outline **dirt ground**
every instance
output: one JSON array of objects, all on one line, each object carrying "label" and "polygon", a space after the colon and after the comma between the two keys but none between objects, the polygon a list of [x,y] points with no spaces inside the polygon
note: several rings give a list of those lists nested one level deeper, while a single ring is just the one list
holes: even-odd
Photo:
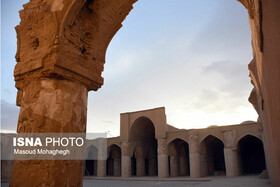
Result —
[{"label": "dirt ground", "polygon": [[102,187],[126,187],[124,186],[133,187],[153,187],[157,186],[164,187],[181,187],[185,186],[194,187],[242,187],[240,186],[249,187],[270,187],[269,179],[259,179],[258,176],[241,176],[239,177],[230,178],[224,177],[210,177],[197,179],[193,179],[184,177],[169,178],[165,179],[161,179],[154,177],[134,177],[126,179],[120,178],[109,177],[99,178],[84,178],[84,187],[89,187],[93,186]]},{"label": "dirt ground", "polygon": [[[157,187],[155,186],[162,187],[186,187],[184,186],[193,187],[243,187],[241,186],[248,187],[271,187],[270,183],[268,179],[259,179],[258,176],[243,176],[231,178],[223,177],[218,177],[210,177],[204,178],[194,179],[187,177],[178,177],[162,179],[155,177],[133,177],[129,178],[111,177],[95,178],[97,177],[85,177],[83,183],[85,187],[127,187]],[[9,187],[9,182],[1,182],[1,187]]]}]

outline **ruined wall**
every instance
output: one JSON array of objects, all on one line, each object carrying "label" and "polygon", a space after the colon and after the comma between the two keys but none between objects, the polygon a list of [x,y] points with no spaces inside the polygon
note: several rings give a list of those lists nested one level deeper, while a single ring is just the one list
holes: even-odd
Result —
[{"label": "ruined wall", "polygon": [[24,9],[20,11],[21,23],[16,27],[18,43],[18,47],[16,57],[17,63],[14,72],[16,82],[16,86],[19,90],[18,97],[21,97],[21,91],[26,81],[34,78],[45,77],[49,77],[77,81],[85,85],[90,90],[96,90],[102,86],[103,82],[101,75],[105,61],[105,54],[110,41],[115,34],[121,27],[121,23],[132,8],[133,0],[116,0],[112,1],[108,0],[36,0],[32,0],[24,5]]},{"label": "ruined wall", "polygon": [[249,100],[257,111],[264,128],[264,132],[265,148],[267,157],[268,171],[273,186],[278,186],[280,183],[280,159],[280,146],[279,148],[280,138],[279,136],[280,132],[279,124],[280,118],[280,83],[279,85],[280,77],[280,66],[279,62],[280,56],[280,45],[279,47],[280,39],[280,1],[276,0],[265,1],[263,0],[239,0],[247,9],[248,11],[251,29],[252,33],[253,59],[249,65],[250,75],[255,88],[250,96]]},{"label": "ruined wall", "polygon": [[[26,82],[22,90],[22,98],[17,101],[21,104],[17,132],[20,133],[58,133],[62,132],[69,133],[78,133],[86,131],[87,97],[88,92],[85,86],[72,81],[47,78],[43,78],[39,79],[35,79],[34,81]],[[51,186],[65,186],[69,185],[82,186],[82,177],[83,161],[72,161],[68,160],[64,161],[58,160],[48,160],[42,161],[38,160],[34,161],[30,160],[24,161],[15,160],[10,183],[10,186],[38,186],[42,185]]]},{"label": "ruined wall", "polygon": [[[16,27],[17,37],[17,50],[16,59],[17,63],[14,71],[14,75],[18,91],[17,98],[17,105],[21,107],[19,116],[17,133],[70,133],[77,132],[81,133],[86,132],[87,94],[91,90],[96,90],[102,86],[103,82],[101,75],[105,61],[105,55],[107,47],[111,39],[121,26],[121,22],[132,8],[133,1],[111,0],[32,0],[24,5],[24,9],[20,11],[21,23]],[[82,186],[83,169],[83,161],[14,161],[13,173],[11,179],[10,186]],[[103,171],[97,172],[103,175]],[[98,164],[104,164],[104,162]]]}]

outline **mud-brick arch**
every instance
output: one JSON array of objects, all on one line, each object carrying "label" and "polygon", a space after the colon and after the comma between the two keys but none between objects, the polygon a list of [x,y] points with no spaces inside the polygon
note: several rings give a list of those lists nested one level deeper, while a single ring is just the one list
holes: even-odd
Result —
[{"label": "mud-brick arch", "polygon": [[239,139],[237,144],[239,157],[240,161],[239,160],[240,166],[240,173],[244,175],[249,174],[259,174],[264,170],[266,169],[266,165],[265,158],[264,148],[262,140],[258,137],[253,135],[249,134],[245,135]]},{"label": "mud-brick arch", "polygon": [[145,175],[144,170],[145,170],[144,167],[145,166],[143,161],[144,159],[144,151],[141,145],[136,145],[132,147],[131,164],[131,176],[143,176]]},{"label": "mud-brick arch", "polygon": [[84,175],[87,176],[97,176],[98,164],[98,150],[94,145],[90,145],[86,147],[85,152],[84,170]]},{"label": "mud-brick arch", "polygon": [[157,139],[162,138],[166,138],[167,126],[166,120],[165,109],[164,107],[159,107],[161,108],[158,108],[136,112],[125,113],[121,114],[121,122],[120,126],[121,130],[120,135],[120,140],[123,141],[131,141],[131,130],[133,129],[133,125],[136,123],[140,122],[141,119],[149,119],[149,121],[153,124],[155,131],[155,138]]},{"label": "mud-brick arch", "polygon": [[200,152],[201,172],[202,176],[217,175],[225,175],[226,173],[225,161],[224,152],[224,143],[218,138],[212,135],[209,135],[203,139],[200,143]]},{"label": "mud-brick arch", "polygon": [[208,136],[212,136],[220,140],[224,145],[224,138],[223,133],[220,129],[216,128],[218,129],[212,132],[208,132],[212,130],[210,129],[204,129],[202,130],[207,132],[205,133],[203,132],[199,134],[199,143],[200,143],[206,139],[204,138],[210,137]]},{"label": "mud-brick arch", "polygon": [[149,118],[145,117],[141,117],[137,118],[132,125],[130,130],[129,139],[132,142],[131,147],[131,175],[142,176],[148,176],[157,175],[157,141],[155,137],[155,127],[153,123]]},{"label": "mud-brick arch", "polygon": [[189,147],[187,142],[179,138],[176,138],[174,139],[168,143],[168,155],[169,167],[169,176],[173,177],[180,176],[188,176],[190,175],[189,154]]},{"label": "mud-brick arch", "polygon": [[249,132],[251,133],[244,133],[238,137],[237,137],[236,141],[237,143],[243,138],[247,136],[252,136],[258,139],[263,142],[263,139],[260,133],[255,133]]},{"label": "mud-brick arch", "polygon": [[237,131],[236,138],[235,142],[237,143],[240,139],[247,135],[251,135],[256,137],[262,140],[263,141],[264,141],[263,126],[260,122],[255,122],[252,124],[256,124],[252,126],[249,122],[249,124],[243,123],[242,122],[242,127],[244,128],[239,128]]},{"label": "mud-brick arch", "polygon": [[107,149],[107,155],[108,153],[107,160],[107,175],[110,176],[121,176],[121,149],[118,145],[114,144],[111,144]]},{"label": "mud-brick arch", "polygon": [[189,135],[188,131],[176,131],[172,132],[168,132],[168,135],[166,139],[167,139],[167,144],[168,144],[173,141],[177,139],[180,139],[184,141],[189,144]]},{"label": "mud-brick arch", "polygon": [[[245,0],[237,0],[240,2],[248,9],[253,41],[252,42],[254,53],[254,59],[249,67],[250,69],[252,81],[255,87],[256,99],[254,101],[250,100],[258,112],[262,114],[262,120],[265,127],[264,131],[267,135],[269,153],[268,155],[274,163],[270,166],[272,170],[271,174],[276,182],[276,179],[280,184],[280,179],[277,179],[280,173],[280,169],[277,167],[280,161],[277,160],[280,154],[280,149],[275,142],[279,142],[279,137],[280,131],[277,124],[280,120],[279,114],[280,110],[280,106],[274,103],[280,103],[280,98],[277,93],[279,94],[280,86],[272,86],[273,84],[277,85],[280,79],[277,69],[279,69],[279,47],[278,45],[280,40],[278,36],[280,28],[274,24],[280,22],[279,13],[280,2],[277,0],[270,1],[270,2],[261,0],[257,1]],[[96,18],[109,18],[104,24],[107,32],[105,32],[108,37],[98,45],[100,43],[96,42],[97,46],[104,46],[100,57],[95,61],[102,64],[105,62],[104,58],[106,49],[110,40],[121,26],[121,23],[125,17],[131,10],[136,0],[103,1],[106,6],[98,6],[102,1],[95,0],[93,5],[88,5],[89,9],[94,10],[94,6],[103,8],[103,11],[97,12]],[[65,28],[74,21],[81,6],[77,6],[78,0],[75,0],[68,6],[62,26],[60,30],[62,33]],[[100,32],[92,34],[99,36],[102,32],[102,28]],[[104,11],[104,7],[108,7],[108,11]],[[118,12],[113,10],[120,10],[121,7],[122,11]],[[84,51],[83,46],[80,51]],[[73,10],[74,6],[78,7]],[[103,12],[107,12],[104,16]]]}]

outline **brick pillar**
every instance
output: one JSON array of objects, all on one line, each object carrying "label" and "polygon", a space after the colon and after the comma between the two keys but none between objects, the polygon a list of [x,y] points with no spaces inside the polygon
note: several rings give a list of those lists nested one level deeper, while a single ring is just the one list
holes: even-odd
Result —
[{"label": "brick pillar", "polygon": [[234,130],[230,130],[228,131],[224,131],[224,142],[225,146],[224,151],[225,161],[226,171],[226,175],[229,177],[235,177],[240,175],[240,164],[237,150],[236,135],[236,131]]},{"label": "brick pillar", "polygon": [[[22,85],[18,97],[17,103],[21,106],[19,116],[17,132],[20,133],[63,133],[85,133],[86,129],[87,103],[87,95],[88,91],[86,87],[82,84],[72,81],[49,78],[41,78],[27,81]],[[82,186],[83,170],[83,161],[57,160],[41,160],[31,161],[33,160],[22,161],[14,160],[13,172],[11,178],[10,186],[39,186],[43,184],[46,186]]]},{"label": "brick pillar", "polygon": [[167,144],[166,139],[162,139],[164,138],[156,140],[158,141],[158,177],[163,178],[165,178],[169,176],[168,171],[168,159],[167,148]]},{"label": "brick pillar", "polygon": [[179,163],[179,157],[176,155],[170,155],[170,176],[175,177],[175,176],[179,176],[179,166],[180,168]]},{"label": "brick pillar", "polygon": [[136,175],[139,176],[145,176],[145,159],[141,157],[137,158],[136,159]]},{"label": "brick pillar", "polygon": [[106,175],[106,160],[98,160],[97,163],[98,161],[97,168],[97,176],[100,177],[105,177]]},{"label": "brick pillar", "polygon": [[181,156],[179,157],[180,163],[179,161],[180,165],[180,174],[181,176],[185,176],[189,174],[188,169],[188,161],[186,157],[185,156]]},{"label": "brick pillar", "polygon": [[224,150],[225,161],[226,169],[226,176],[231,177],[235,177],[240,175],[240,171],[238,158],[237,149],[236,147],[225,147]]},{"label": "brick pillar", "polygon": [[121,176],[121,159],[119,158],[115,158],[114,161],[114,176]]},{"label": "brick pillar", "polygon": [[131,157],[129,153],[129,143],[127,142],[122,142],[121,147],[122,145],[122,155],[121,159],[122,158],[121,164],[122,170],[121,168],[122,176],[123,177],[130,177],[131,175]]},{"label": "brick pillar", "polygon": [[198,135],[192,134],[191,134],[189,138],[189,147],[190,169],[190,174],[191,178],[198,178],[202,176],[201,173],[200,157],[199,144],[199,140]]},{"label": "brick pillar", "polygon": [[[114,1],[108,1],[101,3],[73,0],[54,1],[52,0],[32,0],[24,5],[24,9],[20,11],[20,25],[16,26],[17,38],[17,48],[16,59],[17,63],[14,71],[14,75],[18,92],[17,101],[17,105],[21,106],[17,132],[22,133],[86,133],[87,95],[88,91],[92,90],[97,91],[103,84],[103,79],[101,75],[104,67],[106,52],[108,46],[112,38],[122,25],[121,23],[130,11],[135,0],[122,0],[122,4]],[[83,161],[72,161],[15,161],[11,179],[10,186],[82,186],[83,169]],[[89,10],[95,13],[88,14]]]}]

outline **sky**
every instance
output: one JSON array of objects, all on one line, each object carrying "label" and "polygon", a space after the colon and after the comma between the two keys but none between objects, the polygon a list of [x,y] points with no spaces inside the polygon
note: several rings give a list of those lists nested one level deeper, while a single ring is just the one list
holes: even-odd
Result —
[{"label": "sky", "polygon": [[[88,103],[88,111],[87,132],[108,132],[110,137],[119,135],[120,123],[120,113],[150,109],[165,106],[168,124],[181,129],[203,128],[213,125],[226,125],[237,124],[249,120],[257,121],[257,114],[248,101],[248,97],[252,88],[249,77],[248,64],[252,58],[251,36],[247,12],[245,8],[235,0],[139,0],[125,20],[123,26],[113,38],[107,50],[103,75],[105,84],[96,92],[89,92]],[[17,91],[14,86],[13,71],[15,65],[16,39],[14,28],[19,22],[18,12],[28,0],[2,0],[1,19],[1,115],[2,131],[16,131],[19,108],[15,106]]]}]

